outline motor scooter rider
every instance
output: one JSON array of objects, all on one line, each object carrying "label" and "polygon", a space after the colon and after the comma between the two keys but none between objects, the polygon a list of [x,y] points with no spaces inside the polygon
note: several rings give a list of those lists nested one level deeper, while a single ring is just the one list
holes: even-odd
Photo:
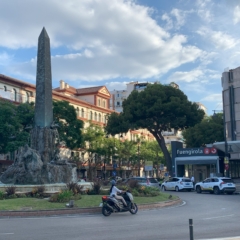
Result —
[{"label": "motor scooter rider", "polygon": [[122,196],[117,195],[117,193],[120,193],[125,192],[121,190],[116,187],[116,182],[117,181],[113,180],[111,182],[112,185],[110,189],[110,195],[111,197],[115,197],[117,200],[121,200],[126,207],[127,207],[127,204],[125,200]]}]

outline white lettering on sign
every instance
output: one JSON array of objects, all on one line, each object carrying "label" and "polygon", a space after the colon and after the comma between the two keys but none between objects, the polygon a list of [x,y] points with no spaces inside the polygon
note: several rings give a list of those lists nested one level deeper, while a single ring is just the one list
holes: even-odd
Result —
[{"label": "white lettering on sign", "polygon": [[177,154],[188,155],[199,154],[203,154],[203,149],[195,149],[181,150],[178,149],[177,152]]}]

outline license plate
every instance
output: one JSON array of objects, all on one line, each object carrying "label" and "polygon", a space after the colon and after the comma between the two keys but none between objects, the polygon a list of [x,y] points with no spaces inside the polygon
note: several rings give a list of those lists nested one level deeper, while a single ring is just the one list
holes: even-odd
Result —
[{"label": "license plate", "polygon": [[185,185],[191,185],[189,183],[185,183]]},{"label": "license plate", "polygon": [[228,184],[228,186],[232,186],[232,184]]}]

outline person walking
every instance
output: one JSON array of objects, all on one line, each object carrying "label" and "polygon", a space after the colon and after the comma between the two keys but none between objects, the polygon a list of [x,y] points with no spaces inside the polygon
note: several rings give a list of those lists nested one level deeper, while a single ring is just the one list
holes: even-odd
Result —
[{"label": "person walking", "polygon": [[191,181],[193,184],[194,187],[195,180],[194,176],[192,174]]}]

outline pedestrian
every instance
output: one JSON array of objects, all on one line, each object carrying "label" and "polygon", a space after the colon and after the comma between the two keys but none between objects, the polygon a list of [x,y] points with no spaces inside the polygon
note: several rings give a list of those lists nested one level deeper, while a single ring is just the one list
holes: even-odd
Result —
[{"label": "pedestrian", "polygon": [[194,186],[195,179],[193,175],[192,174],[191,181],[193,184]]}]

